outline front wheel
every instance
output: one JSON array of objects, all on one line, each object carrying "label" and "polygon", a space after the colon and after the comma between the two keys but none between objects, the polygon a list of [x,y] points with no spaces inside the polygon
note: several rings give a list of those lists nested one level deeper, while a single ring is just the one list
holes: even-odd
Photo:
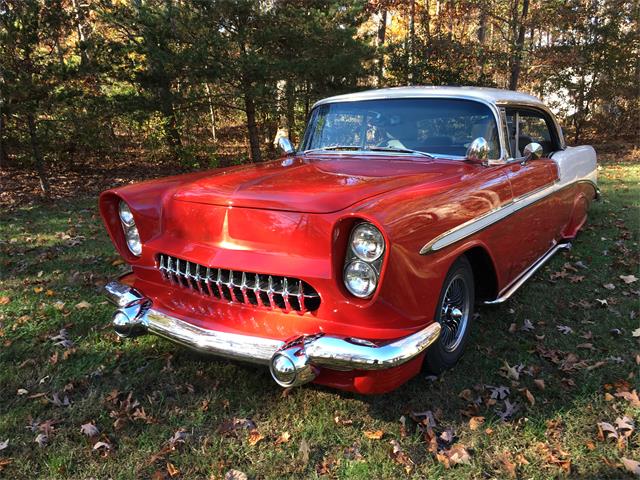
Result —
[{"label": "front wheel", "polygon": [[474,294],[474,279],[471,265],[465,256],[461,256],[454,263],[447,274],[440,295],[434,320],[441,324],[441,334],[437,341],[427,352],[424,365],[430,373],[438,374],[454,366],[462,355],[469,338],[471,325],[473,318]]}]

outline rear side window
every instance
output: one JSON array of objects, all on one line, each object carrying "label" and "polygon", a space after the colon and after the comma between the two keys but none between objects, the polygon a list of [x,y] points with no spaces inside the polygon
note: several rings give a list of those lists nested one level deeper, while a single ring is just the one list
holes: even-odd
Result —
[{"label": "rear side window", "polygon": [[531,109],[507,109],[506,114],[509,146],[513,157],[521,157],[524,147],[530,143],[539,143],[543,148],[544,155],[547,156],[558,149],[558,141],[553,124],[548,116],[542,112]]}]

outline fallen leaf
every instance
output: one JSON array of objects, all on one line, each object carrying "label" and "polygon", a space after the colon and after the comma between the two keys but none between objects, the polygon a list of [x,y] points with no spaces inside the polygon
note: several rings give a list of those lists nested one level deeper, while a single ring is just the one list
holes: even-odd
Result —
[{"label": "fallen leaf", "polygon": [[17,395],[20,396],[27,395],[29,393],[28,390],[24,389],[25,388],[21,388],[17,390]]},{"label": "fallen leaf", "polygon": [[638,394],[636,390],[635,389],[630,392],[626,391],[622,391],[615,394],[616,397],[622,398],[626,400],[630,403],[632,407],[640,407],[640,399]]},{"label": "fallen leaf", "polygon": [[275,444],[278,445],[283,443],[287,443],[290,439],[290,435],[289,432],[285,431],[286,432],[282,432],[278,438],[276,439]]},{"label": "fallen leaf", "polygon": [[640,462],[624,457],[621,458],[623,465],[628,472],[632,473],[637,476],[640,476]]},{"label": "fallen leaf", "polygon": [[607,283],[609,284],[603,284],[603,287],[608,290],[613,290],[615,289],[615,285],[611,283]]},{"label": "fallen leaf", "polygon": [[238,470],[232,469],[228,471],[227,472],[224,477],[224,480],[248,480],[248,479],[247,475],[243,472]]},{"label": "fallen leaf", "polygon": [[632,275],[620,275],[619,278],[623,280],[625,284],[630,284],[635,282],[639,279]]},{"label": "fallen leaf", "polygon": [[475,416],[470,418],[469,422],[469,426],[471,430],[477,430],[479,427],[483,425],[485,421],[485,417],[481,416]]},{"label": "fallen leaf", "polygon": [[494,399],[502,400],[509,396],[510,392],[509,388],[505,386],[499,386],[495,387],[489,386],[488,387],[491,391],[491,398]]},{"label": "fallen leaf", "polygon": [[605,393],[604,399],[609,402],[614,400],[615,398],[614,396],[609,393]]},{"label": "fallen leaf", "polygon": [[534,383],[539,390],[545,390],[545,381],[542,379],[534,379]]},{"label": "fallen leaf", "polygon": [[251,446],[255,445],[264,439],[264,435],[260,434],[257,430],[251,430],[249,433],[248,441]]},{"label": "fallen leaf", "polygon": [[95,451],[101,451],[101,450],[106,453],[112,449],[112,446],[108,443],[104,441],[99,441],[94,444],[93,449]]},{"label": "fallen leaf", "polygon": [[523,323],[523,325],[520,330],[527,332],[530,332],[534,330],[535,328],[531,321],[529,319],[525,319]]},{"label": "fallen leaf", "polygon": [[609,423],[605,422],[598,422],[597,426],[599,430],[599,437],[602,441],[608,438],[613,438],[618,439],[618,433],[615,427]]},{"label": "fallen leaf", "polygon": [[76,310],[77,309],[87,309],[91,307],[91,305],[89,302],[85,301],[82,301],[75,305]]},{"label": "fallen leaf", "polygon": [[527,388],[524,388],[522,392],[529,403],[533,406],[535,405],[535,398]]},{"label": "fallen leaf", "polygon": [[458,395],[458,397],[463,399],[467,401],[468,402],[472,402],[473,400],[473,394],[471,390],[469,389],[463,389]]},{"label": "fallen leaf", "polygon": [[504,377],[505,376],[509,379],[518,381],[520,373],[520,369],[516,366],[511,366],[505,361],[503,361],[503,365],[500,369]]},{"label": "fallen leaf", "polygon": [[392,456],[396,462],[404,467],[406,473],[410,472],[413,466],[412,460],[405,454],[397,440],[393,439],[389,441],[393,448],[392,451]]},{"label": "fallen leaf", "polygon": [[0,451],[5,450],[9,445],[9,439],[6,440],[0,443]]},{"label": "fallen leaf", "polygon": [[41,447],[45,447],[48,443],[49,438],[47,437],[49,436],[43,433],[39,433],[36,437],[34,441]]},{"label": "fallen leaf", "polygon": [[304,439],[302,439],[300,443],[299,449],[298,453],[301,461],[305,466],[309,462],[310,452],[310,448],[308,442]]},{"label": "fallen leaf", "polygon": [[99,431],[97,427],[92,423],[88,422],[90,423],[83,424],[80,429],[81,433],[89,437],[93,437],[99,435]]},{"label": "fallen leaf", "polygon": [[437,460],[444,464],[445,468],[449,468],[452,466],[459,464],[466,464],[470,463],[470,456],[467,450],[463,445],[457,444],[450,448],[437,453],[436,456]]},{"label": "fallen leaf", "polygon": [[167,472],[171,478],[173,478],[179,475],[180,473],[179,469],[173,464],[171,462],[167,462],[166,464]]},{"label": "fallen leaf", "polygon": [[517,478],[516,471],[516,464],[512,461],[512,457],[510,451],[506,451],[497,457],[497,458],[500,463],[510,478]]},{"label": "fallen leaf", "polygon": [[373,440],[378,440],[382,438],[384,434],[385,433],[381,430],[378,430],[374,431],[364,431],[363,433],[366,438]]},{"label": "fallen leaf", "polygon": [[517,324],[515,323],[511,323],[509,327],[508,332],[512,334],[516,332],[517,328]]},{"label": "fallen leaf", "polygon": [[188,435],[185,429],[183,428],[179,428],[173,435],[167,442],[167,443],[170,447],[175,448],[177,443],[184,443]]},{"label": "fallen leaf", "polygon": [[509,420],[518,410],[518,406],[516,403],[512,403],[507,399],[504,400],[505,407],[505,411],[496,410],[496,412],[500,418],[504,421]]},{"label": "fallen leaf", "polygon": [[573,333],[573,329],[571,327],[564,325],[559,325],[561,326],[557,326],[557,330],[561,333],[565,335]]},{"label": "fallen leaf", "polygon": [[578,348],[590,350],[595,350],[595,349],[592,343],[582,343],[575,346]]},{"label": "fallen leaf", "polygon": [[636,337],[640,337],[640,327],[638,328],[632,332],[632,336],[638,338]]},{"label": "fallen leaf", "polygon": [[2,296],[1,298],[0,296],[0,305],[5,305],[11,302],[11,301],[10,297],[6,296]]}]

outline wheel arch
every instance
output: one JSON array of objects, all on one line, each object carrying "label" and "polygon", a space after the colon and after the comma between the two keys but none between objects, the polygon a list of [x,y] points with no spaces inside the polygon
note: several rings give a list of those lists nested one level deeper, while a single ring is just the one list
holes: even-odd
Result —
[{"label": "wheel arch", "polygon": [[498,297],[498,278],[494,262],[488,250],[483,246],[479,245],[475,245],[463,252],[471,265],[474,279],[476,303],[479,300],[489,300]]}]

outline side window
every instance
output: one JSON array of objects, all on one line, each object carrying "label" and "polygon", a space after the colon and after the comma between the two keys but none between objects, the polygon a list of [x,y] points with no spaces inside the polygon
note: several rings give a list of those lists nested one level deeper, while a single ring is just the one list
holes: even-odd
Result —
[{"label": "side window", "polygon": [[553,124],[549,118],[541,112],[535,110],[523,109],[516,110],[507,110],[506,114],[510,148],[513,157],[520,157],[525,146],[533,142],[539,143],[543,148],[544,156],[548,155],[557,149],[557,139],[552,129],[554,128]]}]

